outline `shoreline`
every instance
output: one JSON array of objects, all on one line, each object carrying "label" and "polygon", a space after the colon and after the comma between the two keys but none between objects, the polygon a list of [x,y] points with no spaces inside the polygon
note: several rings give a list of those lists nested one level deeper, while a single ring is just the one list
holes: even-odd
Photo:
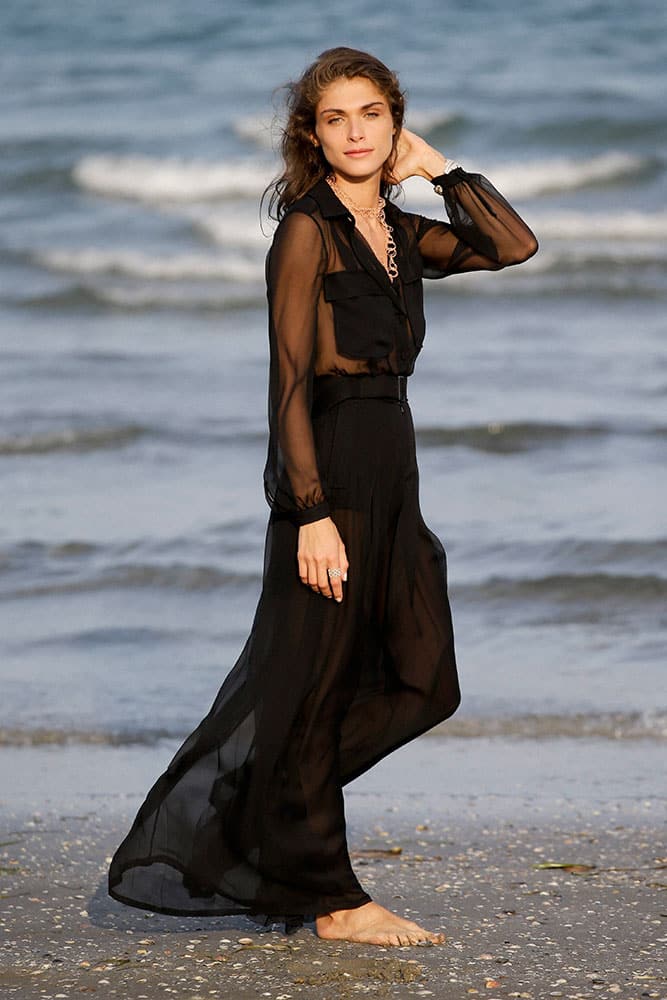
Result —
[{"label": "shoreline", "polygon": [[[391,754],[344,788],[346,801],[361,816],[371,820],[374,812],[383,812],[387,802],[411,802],[417,810],[441,819],[465,818],[475,822],[503,818],[576,820],[602,812],[629,824],[667,820],[667,791],[660,789],[664,760],[664,740],[619,740],[563,737],[547,739],[442,736],[434,732],[419,737]],[[51,808],[67,813],[87,813],[92,809],[105,813],[130,812],[138,806],[180,745],[180,740],[163,740],[151,745],[60,744],[0,746],[0,772],[13,777],[0,788],[0,816],[28,817]]]}]

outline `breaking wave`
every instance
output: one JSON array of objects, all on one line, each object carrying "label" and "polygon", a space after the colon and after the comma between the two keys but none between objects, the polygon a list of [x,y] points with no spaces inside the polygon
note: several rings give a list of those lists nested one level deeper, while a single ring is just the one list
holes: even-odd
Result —
[{"label": "breaking wave", "polygon": [[[653,713],[625,712],[529,715],[463,718],[456,716],[429,731],[423,739],[499,739],[544,740],[560,739],[579,740],[631,741],[648,740],[659,742],[667,741],[667,713],[657,711]],[[137,727],[122,729],[104,729],[49,726],[22,727],[12,726],[0,726],[0,747],[31,747],[77,745],[120,747],[133,745],[154,746],[163,741],[181,741],[189,734],[187,728],[171,727]]]}]

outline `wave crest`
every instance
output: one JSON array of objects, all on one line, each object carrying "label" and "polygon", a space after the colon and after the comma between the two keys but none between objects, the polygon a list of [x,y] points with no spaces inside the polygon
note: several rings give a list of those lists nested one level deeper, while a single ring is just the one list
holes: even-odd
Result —
[{"label": "wave crest", "polygon": [[262,191],[272,178],[272,168],[254,160],[220,163],[190,160],[180,157],[157,158],[143,155],[119,155],[104,154],[84,156],[73,168],[72,175],[75,183],[85,189],[104,195],[151,202],[187,202],[240,196],[253,197]]},{"label": "wave crest", "polygon": [[255,263],[230,255],[199,253],[181,253],[168,256],[158,256],[139,251],[118,249],[112,251],[96,248],[86,248],[79,250],[56,250],[44,251],[34,254],[36,262],[50,269],[78,274],[118,274],[126,276],[170,281],[177,280],[197,280],[222,279],[237,282],[250,282],[262,277],[262,271]]},{"label": "wave crest", "polygon": [[0,438],[0,455],[45,454],[60,451],[86,451],[119,447],[134,441],[147,431],[140,425],[131,423],[115,427],[85,428],[79,429],[71,427],[45,432],[11,436]]},{"label": "wave crest", "polygon": [[619,182],[645,174],[651,169],[653,162],[647,158],[621,151],[611,151],[585,159],[573,159],[565,157],[507,164],[499,164],[488,173],[494,184],[509,198],[528,198],[553,193],[572,191],[593,186],[601,186]]},{"label": "wave crest", "polygon": [[[582,740],[628,741],[649,740],[656,742],[667,742],[667,713],[660,711],[648,713],[636,712],[614,712],[566,714],[530,714],[489,717],[479,716],[467,718],[456,716],[431,730],[422,738],[545,740],[559,739]],[[187,728],[169,727],[140,727],[121,729],[103,729],[48,726],[23,727],[11,726],[0,726],[0,747],[29,747],[79,745],[118,747],[133,745],[153,746],[165,740],[182,741],[188,734]]]},{"label": "wave crest", "polygon": [[463,584],[453,588],[457,597],[482,601],[487,604],[491,602],[508,602],[519,607],[543,601],[557,605],[561,604],[574,605],[581,608],[582,614],[586,614],[592,603],[602,603],[608,611],[612,600],[620,601],[627,610],[631,605],[659,603],[667,601],[667,579],[654,573],[637,574],[594,572],[590,573],[556,573],[535,577],[521,577],[493,576],[477,584]]},{"label": "wave crest", "polygon": [[[220,162],[197,161],[179,157],[160,158],[137,154],[125,155],[100,154],[84,156],[72,169],[74,183],[83,188],[103,195],[155,203],[184,203],[242,197],[257,198],[279,170],[276,164],[254,159]],[[611,151],[587,158],[565,157],[483,165],[482,170],[508,198],[530,198],[546,194],[617,183],[647,174],[656,167],[655,160],[623,151]],[[418,197],[423,194],[423,187],[416,178],[411,178],[403,185],[407,193],[414,190]],[[472,173],[479,169],[471,163],[463,163],[464,167]]]},{"label": "wave crest", "polygon": [[498,422],[478,425],[464,425],[457,427],[417,427],[416,434],[420,446],[437,448],[460,446],[487,452],[510,454],[547,446],[559,445],[577,438],[581,439],[600,438],[613,433],[613,429],[602,424],[567,424],[532,422],[519,422],[511,423]]},{"label": "wave crest", "polygon": [[534,740],[557,739],[630,741],[641,740],[667,741],[667,713],[658,711],[653,713],[627,712],[560,714],[527,714],[513,717],[469,718],[455,717],[429,731],[426,737],[513,739],[529,739]]}]

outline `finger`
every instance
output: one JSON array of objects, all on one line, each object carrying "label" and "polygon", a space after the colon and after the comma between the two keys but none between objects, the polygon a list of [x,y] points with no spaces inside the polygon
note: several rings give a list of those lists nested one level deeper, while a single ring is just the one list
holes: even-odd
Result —
[{"label": "finger", "polygon": [[307,581],[309,586],[316,591],[319,591],[318,570],[317,565],[313,560],[309,560],[308,564]]},{"label": "finger", "polygon": [[320,592],[324,597],[331,598],[332,594],[331,588],[327,571],[327,565],[323,562],[318,565],[318,584]]},{"label": "finger", "polygon": [[342,576],[336,576],[330,576],[330,586],[335,600],[340,603],[343,597]]},{"label": "finger", "polygon": [[308,583],[308,568],[307,563],[304,557],[298,555],[297,559],[298,565],[298,574],[301,582],[307,585]]},{"label": "finger", "polygon": [[347,577],[349,567],[349,563],[346,554],[345,548],[342,544],[339,548],[339,560],[338,565],[341,569],[342,573],[341,580],[346,583]]}]

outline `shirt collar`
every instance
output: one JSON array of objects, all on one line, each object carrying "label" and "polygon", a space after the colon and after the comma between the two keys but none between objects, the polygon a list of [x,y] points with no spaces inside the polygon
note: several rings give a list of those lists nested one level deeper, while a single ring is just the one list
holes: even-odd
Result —
[{"label": "shirt collar", "polygon": [[[328,218],[342,216],[347,216],[352,218],[348,209],[340,200],[324,177],[322,178],[308,190],[307,194],[314,199],[317,203],[323,218]],[[385,213],[391,215],[395,208],[394,203],[386,197],[385,202]]]},{"label": "shirt collar", "polygon": [[323,218],[328,218],[340,216],[347,216],[350,214],[348,209],[339,199],[325,178],[321,178],[308,190],[308,195],[314,199],[317,203]]}]

